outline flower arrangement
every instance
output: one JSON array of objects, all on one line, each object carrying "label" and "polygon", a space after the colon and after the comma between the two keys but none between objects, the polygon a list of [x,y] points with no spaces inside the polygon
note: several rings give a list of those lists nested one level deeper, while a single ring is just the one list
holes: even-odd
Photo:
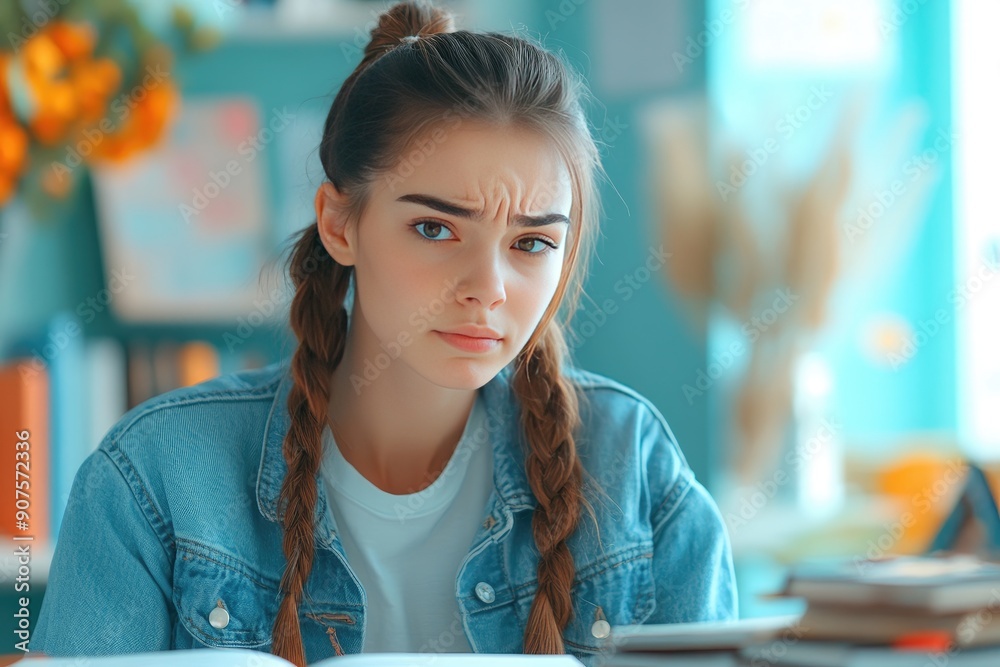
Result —
[{"label": "flower arrangement", "polygon": [[[173,48],[145,22],[140,9],[127,0],[7,0],[0,5],[0,32],[6,43],[0,43],[0,208],[16,196],[23,196],[36,216],[71,192],[83,168],[100,163],[121,163],[155,145],[166,133],[179,108],[179,90],[172,74]],[[212,47],[219,37],[212,29],[197,26],[191,11],[175,3],[170,9],[171,34],[180,37],[183,48],[194,51]]]},{"label": "flower arrangement", "polygon": [[[870,289],[902,257],[923,217],[923,209],[941,170],[937,164],[914,170],[914,160],[925,132],[927,112],[921,101],[909,101],[881,116],[880,100],[860,93],[836,111],[836,132],[815,150],[811,172],[769,147],[729,139],[740,148],[727,153],[719,135],[710,143],[711,132],[723,133],[711,124],[719,115],[706,100],[671,102],[650,111],[649,124],[656,167],[652,171],[660,237],[675,252],[664,276],[705,332],[715,313],[734,331],[730,345],[701,378],[681,388],[689,403],[701,397],[712,383],[732,369],[729,421],[733,432],[726,434],[726,460],[736,498],[744,488],[773,475],[799,400],[815,389],[803,380],[811,376],[813,385],[824,384],[813,351],[836,324],[831,315],[837,305],[842,309],[845,288]],[[890,210],[882,210],[876,225],[862,215],[890,174],[907,176]],[[901,353],[906,337],[884,328],[871,344],[874,361],[887,364]],[[755,136],[768,136],[769,124],[763,123]]]}]

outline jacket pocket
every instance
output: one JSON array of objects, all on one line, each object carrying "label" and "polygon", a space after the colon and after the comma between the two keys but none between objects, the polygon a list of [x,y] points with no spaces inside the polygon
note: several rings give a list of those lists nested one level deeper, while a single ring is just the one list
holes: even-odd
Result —
[{"label": "jacket pocket", "polygon": [[278,610],[278,582],[267,581],[255,570],[238,559],[196,542],[181,539],[177,541],[174,575],[173,599],[179,622],[189,634],[202,644],[211,647],[257,648],[271,644],[272,626]]}]

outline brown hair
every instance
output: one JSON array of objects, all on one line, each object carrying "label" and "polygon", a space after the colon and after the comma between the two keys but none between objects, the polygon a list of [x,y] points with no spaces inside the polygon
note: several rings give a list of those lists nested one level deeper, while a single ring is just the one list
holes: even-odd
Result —
[{"label": "brown hair", "polygon": [[[360,219],[373,180],[400,176],[393,171],[408,147],[427,130],[451,116],[533,129],[554,142],[570,173],[573,197],[562,277],[553,298],[535,331],[516,359],[512,386],[521,407],[521,426],[530,450],[524,468],[538,504],[532,519],[533,536],[539,552],[537,593],[532,603],[524,639],[524,653],[563,653],[562,632],[572,615],[571,588],[576,569],[566,541],[576,529],[583,508],[595,516],[583,493],[583,471],[572,434],[579,422],[579,397],[574,384],[561,372],[569,353],[563,333],[580,297],[599,216],[596,177],[604,172],[581,105],[586,88],[561,59],[525,38],[497,33],[475,33],[456,29],[448,12],[421,2],[401,2],[381,14],[361,62],[341,86],[325,122],[319,153],[327,179],[349,200],[350,216]],[[313,562],[317,474],[322,452],[322,434],[327,418],[330,378],[344,351],[349,317],[344,305],[354,269],[334,262],[323,246],[315,222],[298,233],[287,267],[295,289],[289,320],[299,342],[290,366],[294,384],[287,401],[291,424],[282,448],[288,469],[279,497],[284,529],[283,548],[287,563],[280,585],[283,596],[273,630],[272,652],[301,667],[306,664],[297,611]],[[555,316],[563,304],[562,322]]]}]

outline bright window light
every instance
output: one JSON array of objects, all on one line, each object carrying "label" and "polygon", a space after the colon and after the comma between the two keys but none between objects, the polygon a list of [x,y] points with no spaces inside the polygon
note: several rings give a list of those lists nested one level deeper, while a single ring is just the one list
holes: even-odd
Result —
[{"label": "bright window light", "polygon": [[956,281],[952,302],[956,310],[958,410],[959,434],[970,455],[983,459],[1000,459],[1000,215],[997,210],[996,194],[997,162],[1000,157],[1000,99],[995,90],[996,75],[1000,68],[1000,42],[995,34],[1000,21],[1000,3],[977,0],[953,0],[953,114],[955,129],[954,197]]}]

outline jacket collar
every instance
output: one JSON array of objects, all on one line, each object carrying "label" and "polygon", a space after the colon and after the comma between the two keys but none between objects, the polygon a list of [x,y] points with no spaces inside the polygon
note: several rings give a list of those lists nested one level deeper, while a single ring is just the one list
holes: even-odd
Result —
[{"label": "jacket collar", "polygon": [[[513,361],[478,391],[486,409],[486,427],[493,452],[494,484],[501,501],[511,509],[529,509],[535,507],[537,503],[530,489],[524,467],[527,446],[520,427],[520,416],[510,383],[513,372]],[[264,518],[278,522],[278,496],[288,469],[282,451],[284,438],[290,428],[290,418],[287,406],[288,395],[293,384],[289,361],[284,361],[271,365],[280,380],[271,405],[264,432],[261,459],[256,488],[258,507]],[[315,522],[316,527],[326,526],[317,536],[332,543],[334,527],[328,523],[327,498],[324,485],[318,483]]]}]

